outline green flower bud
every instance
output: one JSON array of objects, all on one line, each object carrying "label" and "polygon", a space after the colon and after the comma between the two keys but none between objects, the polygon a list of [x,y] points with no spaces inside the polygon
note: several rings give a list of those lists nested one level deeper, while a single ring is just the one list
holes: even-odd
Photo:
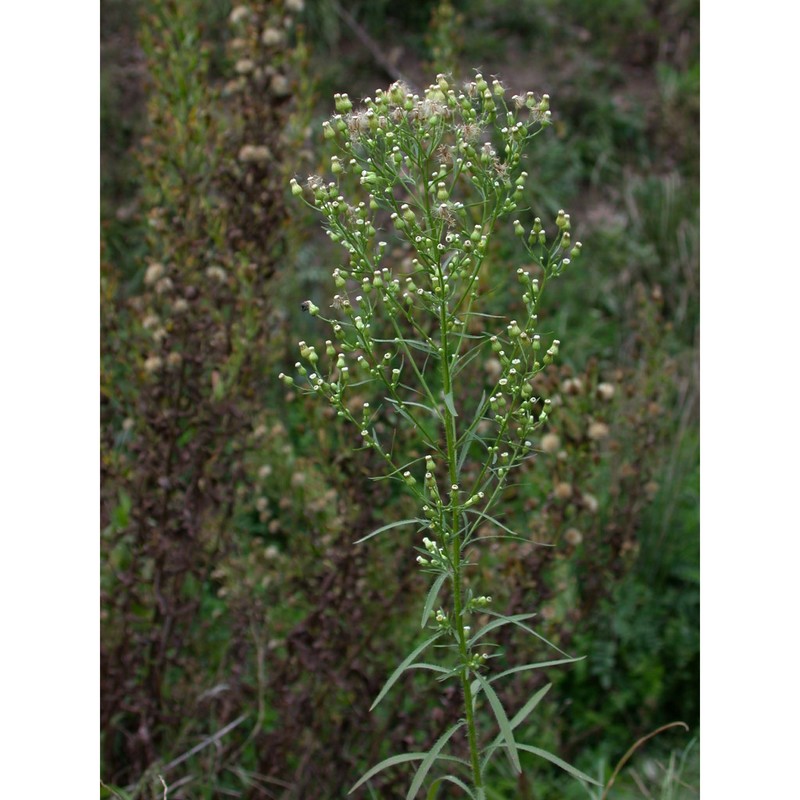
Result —
[{"label": "green flower bud", "polygon": [[347,94],[337,94],[334,95],[336,111],[341,114],[351,111],[353,106]]}]

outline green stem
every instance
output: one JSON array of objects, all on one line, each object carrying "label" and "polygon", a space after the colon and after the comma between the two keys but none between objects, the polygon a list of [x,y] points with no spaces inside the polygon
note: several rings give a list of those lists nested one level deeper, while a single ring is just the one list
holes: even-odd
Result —
[{"label": "green stem", "polygon": [[[454,622],[462,666],[460,676],[464,699],[464,707],[474,785],[476,789],[483,788],[479,757],[471,686],[469,676],[469,650],[464,629],[461,568],[462,560],[458,518],[459,512],[454,489],[451,492],[452,519],[451,524],[451,551]],[[448,315],[447,301],[442,290],[442,298],[440,307],[441,353],[441,365],[443,393],[452,395],[452,385],[447,331]],[[455,420],[448,403],[445,403],[444,416],[448,466],[448,470],[451,486],[457,485],[458,481],[456,446],[457,441]],[[443,286],[443,277],[440,272],[440,286]]]}]

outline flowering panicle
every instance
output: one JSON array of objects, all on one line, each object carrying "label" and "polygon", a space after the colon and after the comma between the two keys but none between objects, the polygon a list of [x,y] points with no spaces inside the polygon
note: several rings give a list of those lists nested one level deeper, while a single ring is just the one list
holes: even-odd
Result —
[{"label": "flowering panicle", "polygon": [[[521,298],[520,314],[504,322],[481,312],[481,288],[491,241],[500,223],[522,206],[528,174],[521,166],[527,145],[550,121],[549,96],[529,93],[506,100],[507,88],[478,74],[460,90],[443,74],[420,96],[399,81],[356,108],[346,93],[334,95],[336,113],[323,126],[323,136],[340,148],[330,161],[331,178],[310,177],[304,186],[292,179],[291,192],[321,212],[329,238],[345,250],[344,263],[333,270],[332,302],[305,301],[302,308],[332,328],[323,352],[301,340],[295,377],[280,374],[287,385],[320,395],[359,432],[359,446],[370,449],[386,463],[387,473],[417,499],[420,511],[414,522],[425,533],[416,560],[422,569],[437,576],[422,619],[441,636],[449,637],[457,662],[452,674],[462,679],[474,785],[482,786],[472,707],[472,676],[480,683],[489,655],[476,651],[468,615],[484,613],[491,597],[466,595],[462,581],[466,546],[478,542],[478,529],[500,497],[511,473],[535,453],[534,435],[552,413],[552,401],[535,395],[531,380],[558,356],[560,340],[543,340],[537,312],[547,281],[559,277],[580,254],[580,242],[572,242],[570,214],[560,210],[549,233],[538,216],[528,227],[518,218],[510,224],[526,251],[531,266],[515,269]],[[411,463],[397,463],[388,437],[383,442],[379,420],[388,413],[409,424],[423,441],[425,454]],[[460,378],[466,365],[480,357],[492,362],[491,383],[479,398]],[[352,403],[347,393],[368,383],[376,389],[377,402]],[[451,585],[453,609],[432,611],[438,592],[445,581]],[[393,257],[398,251],[411,256],[401,260]]]}]

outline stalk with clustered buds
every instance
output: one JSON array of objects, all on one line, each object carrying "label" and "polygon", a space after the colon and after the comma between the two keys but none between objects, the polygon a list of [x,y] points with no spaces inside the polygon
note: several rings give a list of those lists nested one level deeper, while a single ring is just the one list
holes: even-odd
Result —
[{"label": "stalk with clustered buds", "polygon": [[[534,614],[509,617],[488,610],[490,595],[474,596],[464,581],[467,547],[479,545],[478,526],[487,522],[519,538],[489,513],[500,501],[512,472],[534,454],[537,433],[551,412],[550,400],[534,396],[531,380],[558,355],[559,341],[553,340],[542,356],[537,311],[547,281],[562,274],[581,249],[579,243],[570,246],[570,216],[560,210],[550,237],[537,217],[528,233],[519,219],[510,224],[540,271],[538,279],[525,269],[516,270],[525,314],[503,324],[481,313],[480,275],[499,224],[517,210],[528,174],[520,168],[526,145],[550,122],[549,98],[529,94],[505,101],[506,90],[498,80],[490,87],[480,74],[459,91],[441,74],[421,97],[397,82],[356,109],[346,94],[335,95],[337,113],[323,125],[324,137],[336,141],[341,151],[331,162],[334,181],[311,177],[305,189],[293,179],[292,194],[306,198],[323,215],[328,236],[347,251],[346,263],[333,271],[338,317],[327,319],[310,300],[303,307],[331,327],[335,338],[327,342],[325,358],[304,342],[300,342],[299,380],[281,373],[283,382],[321,396],[359,432],[361,446],[372,449],[386,464],[387,473],[418,500],[420,516],[386,525],[360,541],[407,524],[424,531],[416,561],[432,580],[421,619],[430,634],[388,679],[373,708],[412,664],[461,683],[465,716],[441,736],[429,752],[390,757],[367,772],[353,790],[383,769],[405,762],[420,761],[406,797],[416,797],[451,737],[465,727],[470,760],[446,759],[451,771],[437,777],[433,783],[454,782],[474,800],[485,798],[487,764],[502,750],[516,773],[521,771],[519,753],[528,750],[553,760],[553,756],[516,742],[513,732],[544,695],[541,691],[510,720],[492,685],[506,674],[492,675],[487,664],[493,656],[486,634],[510,623],[541,639],[526,623]],[[427,454],[412,463],[398,463],[390,443],[381,439],[376,420],[386,409],[396,413],[420,435]],[[459,389],[465,365],[486,352],[502,365],[493,388],[471,406]],[[346,399],[352,387],[373,383],[383,398],[374,408],[365,402],[360,415]],[[412,246],[411,272],[400,273],[388,259],[393,245]],[[413,663],[433,642],[448,646],[449,664]],[[485,706],[492,712],[499,731],[488,742],[477,729]],[[356,201],[344,196],[347,175],[355,177],[365,193]],[[444,584],[449,584],[450,608],[437,607]],[[469,619],[479,613],[492,619],[476,631]],[[388,324],[393,336],[378,338],[378,324]],[[492,326],[475,335],[476,322],[486,319]]]}]

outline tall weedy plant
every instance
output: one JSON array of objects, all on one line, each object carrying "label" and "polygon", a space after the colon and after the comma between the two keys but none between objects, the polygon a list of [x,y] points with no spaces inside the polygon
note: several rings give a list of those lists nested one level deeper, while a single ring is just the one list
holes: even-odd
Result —
[{"label": "tall weedy plant", "polygon": [[[346,264],[333,270],[335,318],[327,319],[311,300],[302,304],[306,311],[331,325],[333,335],[322,352],[300,341],[299,379],[281,373],[284,383],[319,395],[360,432],[361,446],[372,449],[386,465],[385,478],[401,482],[418,502],[419,516],[386,524],[360,541],[406,525],[422,533],[416,561],[432,582],[420,618],[429,635],[395,669],[372,706],[377,705],[406,670],[428,670],[440,681],[459,681],[463,696],[463,716],[439,737],[429,751],[393,755],[365,773],[353,790],[384,769],[407,762],[419,762],[406,797],[416,798],[435,763],[443,762],[449,770],[432,781],[430,798],[445,781],[459,786],[473,800],[485,799],[487,766],[501,752],[516,773],[521,773],[520,752],[535,753],[589,782],[595,782],[546,751],[515,741],[514,730],[528,717],[550,687],[541,689],[511,717],[494,688],[515,673],[575,661],[567,656],[492,673],[491,632],[511,624],[544,641],[528,624],[534,613],[508,616],[490,610],[492,598],[469,587],[467,570],[484,542],[487,523],[503,538],[522,540],[493,514],[516,467],[536,453],[536,436],[551,411],[551,401],[534,395],[530,380],[558,355],[559,341],[545,342],[539,333],[537,310],[547,282],[561,274],[580,252],[580,242],[571,243],[569,215],[561,211],[549,232],[537,217],[528,231],[518,219],[512,227],[523,242],[533,265],[517,270],[522,312],[510,320],[485,313],[485,282],[498,280],[485,266],[490,240],[521,201],[527,175],[521,165],[526,146],[549,122],[549,96],[517,95],[506,101],[507,91],[497,79],[490,86],[479,73],[462,91],[452,87],[443,74],[420,97],[398,82],[356,111],[346,93],[335,96],[337,114],[323,124],[325,138],[337,142],[341,154],[331,157],[332,182],[312,176],[305,190],[293,179],[292,192],[299,197],[308,193],[323,216],[329,237],[347,251]],[[385,415],[408,424],[420,439],[424,454],[409,463],[398,463],[389,431],[380,421]],[[471,362],[492,356],[502,367],[489,391],[475,392],[465,370]],[[446,753],[448,742],[465,728],[468,759]],[[363,395],[370,384],[380,401],[354,406],[352,389]],[[363,190],[363,200],[349,200],[343,194],[350,175]],[[410,250],[410,256],[399,262],[391,256]],[[439,656],[425,661],[426,650]],[[488,722],[494,737],[482,731]]]}]

